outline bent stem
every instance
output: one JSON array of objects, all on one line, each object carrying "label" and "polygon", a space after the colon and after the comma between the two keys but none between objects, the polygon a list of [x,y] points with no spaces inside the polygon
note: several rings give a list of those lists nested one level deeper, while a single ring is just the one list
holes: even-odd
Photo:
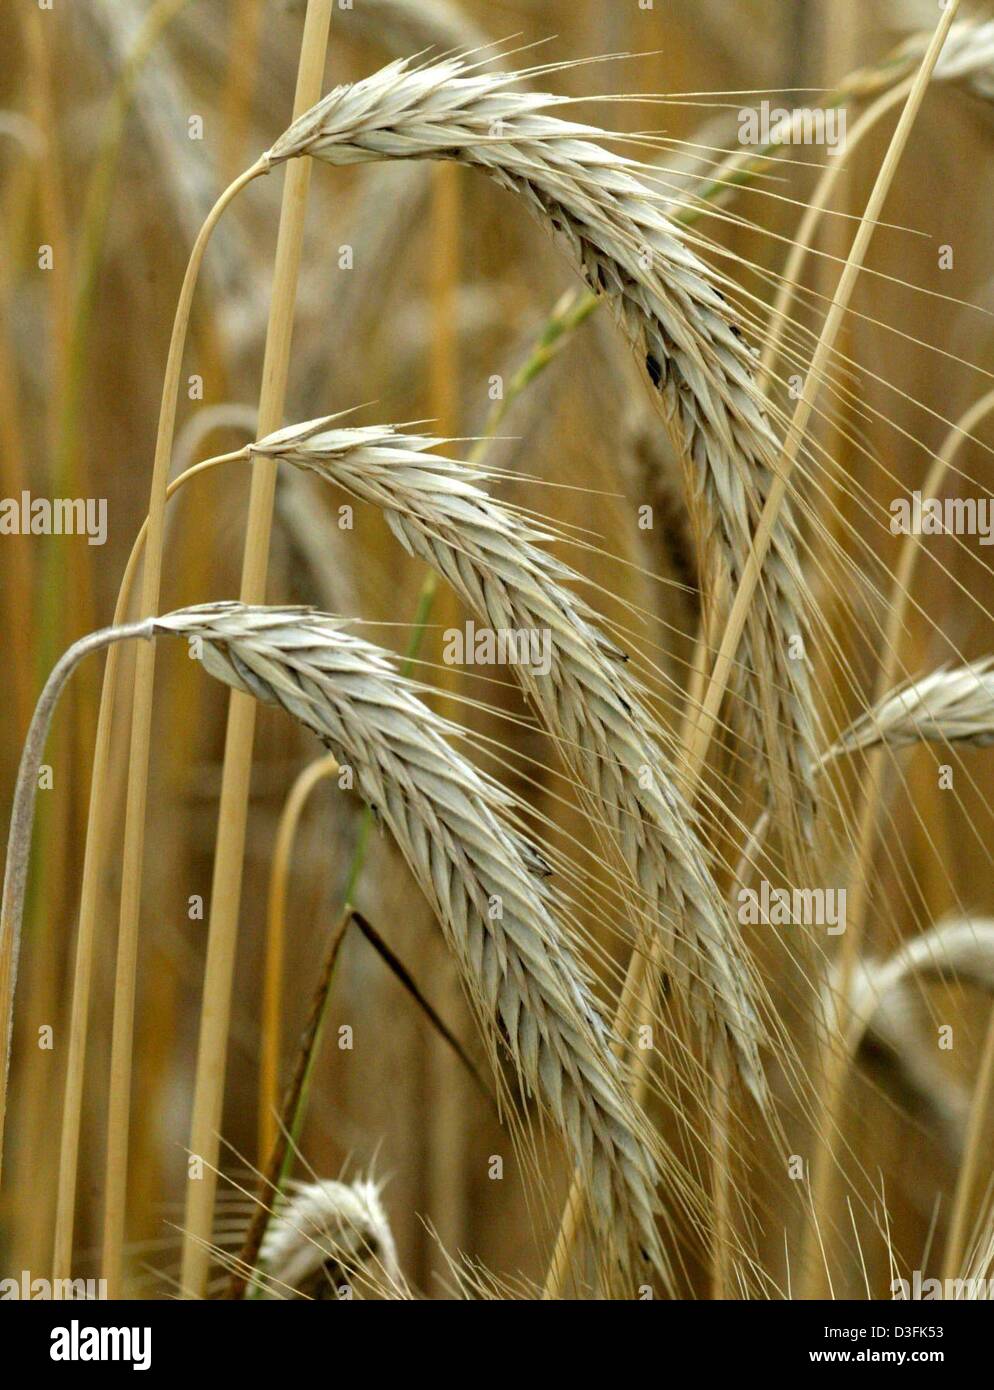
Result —
[{"label": "bent stem", "polygon": [[278,1139],[277,1114],[281,1052],[281,1014],[286,928],[286,898],[292,853],[301,816],[313,790],[322,781],[339,773],[338,761],[330,754],[314,761],[297,776],[281,812],[274,847],[267,906],[267,930],[263,990],[258,1114],[260,1163],[273,1151]]},{"label": "bent stem", "polygon": [[[115,644],[108,652],[98,718],[91,783],[90,805],[93,809],[87,821],[75,963],[74,968],[60,1146],[53,1261],[53,1280],[70,1277],[89,1007],[99,887],[107,861],[110,830],[110,797],[103,794],[109,783],[111,740],[120,651]],[[123,575],[113,619],[114,627],[122,625],[129,609],[138,562],[143,552],[148,528],[147,518],[138,533]],[[207,460],[188,469],[167,487],[167,499],[193,477],[224,462],[247,459],[246,449]]]},{"label": "bent stem", "polygon": [[9,1078],[13,1024],[13,1011],[34,816],[40,766],[56,705],[63,689],[79,663],[91,653],[131,638],[151,639],[155,633],[152,622],[147,620],[135,624],[107,628],[86,636],[75,643],[64,653],[51,672],[35,707],[22,752],[15,789],[10,821],[0,920],[0,1174],[2,1170],[4,1126]]},{"label": "bent stem", "polygon": [[[108,1112],[108,1134],[102,1268],[110,1299],[120,1296],[125,1226],[136,969],[156,650],[151,645],[141,648],[136,662],[127,786]],[[140,606],[141,616],[152,616],[158,609],[163,559],[166,494],[175,428],[182,363],[197,279],[211,234],[225,209],[248,183],[269,171],[264,157],[230,185],[215,203],[202,228],[192,251],[177,306],[164,381],[152,477]],[[100,817],[105,787],[93,809]]]},{"label": "bent stem", "polygon": [[[756,532],[741,586],[735,596],[701,708],[685,750],[681,772],[686,797],[694,802],[749,610],[755,596],[772,535],[813,414],[818,387],[822,382],[877,224],[940,53],[959,6],[959,0],[950,0],[933,36],[917,74],[860,223],[817,344],[784,444],[779,465]],[[632,954],[615,1017],[615,1028],[623,1027],[626,1019],[639,1015],[647,995],[652,997],[661,966],[663,942],[657,933],[647,960],[637,949]],[[555,1256],[545,1285],[544,1298],[558,1298],[583,1207],[582,1190],[580,1200],[571,1195],[557,1240]],[[636,1053],[633,1090],[645,1085],[650,1053]],[[580,1186],[574,1177],[573,1190]],[[818,1125],[815,1133],[825,1133]]]}]

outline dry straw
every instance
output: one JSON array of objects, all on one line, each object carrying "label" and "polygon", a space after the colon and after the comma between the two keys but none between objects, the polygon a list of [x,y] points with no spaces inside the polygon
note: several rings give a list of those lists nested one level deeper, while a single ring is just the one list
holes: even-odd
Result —
[{"label": "dry straw", "polygon": [[[224,1080],[239,913],[253,746],[255,706],[237,694],[230,696],[211,894],[211,904],[190,1141],[190,1148],[207,1159],[204,1181],[188,1186],[181,1278],[184,1292],[195,1297],[205,1288],[207,1272],[207,1238],[211,1230],[218,1140],[222,1119]],[[259,401],[258,432],[267,433],[281,423],[284,412],[310,174],[309,160],[287,171],[283,190]],[[265,601],[275,476],[264,467],[253,474],[242,559],[240,598],[247,603]],[[307,0],[294,99],[295,116],[307,108],[322,88],[333,0]]]},{"label": "dry straw", "polygon": [[762,1034],[753,975],[738,936],[706,867],[706,854],[662,750],[665,735],[641,699],[639,687],[616,647],[604,636],[591,609],[563,582],[580,579],[538,544],[550,537],[527,524],[477,485],[478,471],[428,452],[446,441],[383,427],[337,428],[334,416],[280,431],[253,446],[251,452],[310,470],[381,509],[402,546],[447,579],[468,608],[495,630],[548,635],[550,660],[549,674],[538,674],[525,663],[513,668],[568,764],[593,795],[597,820],[608,822],[639,893],[638,914],[648,913],[651,936],[661,932],[671,944],[671,963],[712,1052],[716,1044],[729,1039],[742,1076],[759,1099],[765,1095],[758,1045]]},{"label": "dry straw", "polygon": [[[667,212],[668,200],[638,177],[643,166],[596,143],[611,137],[597,128],[545,114],[548,108],[567,104],[566,97],[512,90],[529,74],[481,73],[459,58],[416,67],[402,60],[355,84],[337,88],[295,123],[263,157],[272,165],[306,154],[334,164],[401,159],[452,159],[486,171],[499,185],[517,194],[544,225],[557,234],[593,291],[607,296],[658,393],[670,433],[686,467],[692,513],[707,545],[719,592],[734,593],[741,583],[781,450],[753,381],[754,358],[722,289],[729,284],[698,257]],[[746,736],[762,751],[787,825],[798,811],[805,828],[812,822],[812,711],[805,661],[789,659],[789,643],[805,632],[803,589],[789,508],[782,507],[773,529],[764,575],[764,597],[747,615],[737,686],[747,696],[738,705]]]}]

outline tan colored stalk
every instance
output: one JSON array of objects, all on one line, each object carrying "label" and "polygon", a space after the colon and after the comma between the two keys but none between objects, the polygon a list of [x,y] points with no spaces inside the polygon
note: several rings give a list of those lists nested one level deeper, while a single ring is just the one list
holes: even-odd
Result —
[{"label": "tan colored stalk", "polygon": [[[24,34],[30,110],[43,139],[44,156],[33,165],[39,233],[36,239],[52,246],[52,264],[38,282],[47,339],[45,428],[44,436],[52,463],[44,472],[45,486],[55,495],[89,496],[89,490],[80,479],[69,482],[60,477],[57,459],[58,419],[66,382],[72,308],[72,242],[69,231],[63,113],[59,102],[56,68],[61,46],[49,18],[36,5],[27,7]],[[38,862],[45,864],[45,897],[33,899],[31,937],[35,947],[25,969],[29,1015],[40,1019],[56,1017],[61,960],[53,924],[61,919],[68,907],[69,851],[73,840],[72,803],[69,797],[44,797],[37,818]],[[51,1122],[48,1055],[38,1048],[30,1048],[25,1057],[16,1124],[20,1151],[31,1156],[31,1175],[37,1196],[33,1203],[18,1203],[13,1212],[8,1244],[9,1258],[19,1268],[34,1268],[45,1256],[39,1240],[50,1216],[47,1194],[52,1186],[52,1151],[44,1140]],[[33,660],[36,678],[44,676],[69,639],[69,634],[89,627],[75,605],[85,585],[69,583],[70,573],[92,558],[94,552],[50,541],[41,548],[37,587],[29,611],[36,642]],[[64,769],[71,782],[78,768],[70,711],[66,711],[51,733],[50,764]],[[17,627],[24,627],[27,613],[18,617]]]},{"label": "tan colored stalk", "polygon": [[[95,754],[91,772],[91,804],[97,809],[87,820],[78,949],[77,949],[63,1118],[56,1218],[54,1278],[68,1277],[71,1257],[73,1213],[86,1037],[86,1018],[93,947],[93,929],[97,888],[107,859],[109,824],[102,823],[111,811],[107,789],[111,720],[119,679],[118,665],[122,654],[116,646],[108,651],[103,690],[98,717]],[[106,134],[102,164],[91,182],[90,203],[100,204],[100,180],[106,181],[119,140],[120,130],[138,68],[144,60],[155,37],[187,0],[175,0],[153,8],[137,40],[117,93],[119,109],[115,109]],[[115,621],[120,622],[127,610],[137,554],[133,553],[120,593]],[[188,289],[192,295],[197,270],[191,265]],[[196,258],[203,254],[204,244],[200,245]],[[143,543],[144,527],[138,545]],[[208,221],[215,219],[216,208]]]},{"label": "tan colored stalk", "polygon": [[[110,1299],[120,1296],[125,1217],[136,967],[155,664],[154,644],[142,644],[136,659],[129,754],[112,1044],[102,1268]],[[165,374],[150,492],[148,530],[139,615],[152,616],[158,609],[163,559],[165,507],[183,356],[195,290],[206,247],[222,212],[247,184],[268,170],[261,160],[232,183],[215,203],[199,234],[192,251],[177,306]],[[104,814],[103,787],[95,787],[91,813],[101,820]],[[81,915],[80,944],[91,957],[89,935],[94,923],[89,921],[85,940]],[[114,694],[105,678],[103,698]]]},{"label": "tan colored stalk", "polygon": [[[190,1149],[203,1160],[203,1179],[188,1183],[180,1286],[185,1297],[203,1297],[208,1270],[232,984],[241,890],[243,857],[255,719],[255,702],[235,691],[230,698],[214,867]],[[310,177],[310,160],[302,159],[286,170],[260,397],[258,428],[262,435],[282,425],[297,286]],[[267,461],[253,471],[240,594],[245,603],[264,601],[276,474],[275,464]],[[321,96],[333,0],[307,0],[294,106],[295,117],[303,113]]]},{"label": "tan colored stalk", "polygon": [[[460,433],[459,295],[461,262],[461,187],[465,174],[455,162],[444,162],[432,167],[431,247],[432,245],[430,399],[437,432],[453,437]],[[461,1065],[443,1041],[434,1038],[427,1044],[427,1083],[436,1100],[430,1111],[430,1132],[427,1144],[427,1204],[442,1247],[461,1250],[467,1243],[467,1148],[465,1120],[467,1089]],[[441,634],[463,622],[462,605],[450,586],[444,586],[434,601],[432,619],[437,625],[439,643]],[[439,975],[437,996],[441,1009],[455,1019],[463,1004],[455,965],[445,960]],[[455,695],[460,685],[459,669],[440,662],[437,684],[443,696],[438,708],[447,718],[458,720],[461,711]]]},{"label": "tan colored stalk", "polygon": [[[5,628],[9,642],[7,648],[17,736],[22,738],[31,716],[33,692],[33,673],[29,644],[30,628],[20,618],[31,610],[34,588],[34,566],[30,536],[6,537],[5,596]],[[4,497],[19,497],[28,488],[23,433],[21,427],[21,393],[8,338],[12,323],[6,284],[0,276],[0,323],[7,325],[7,331],[0,331],[0,488]],[[0,251],[0,263],[10,262],[9,246],[5,244]]]},{"label": "tan colored stalk", "polygon": [[[967,1226],[971,1199],[975,1190],[983,1153],[983,1145],[994,1086],[994,1009],[992,1009],[971,1104],[964,1155],[958,1176],[945,1252],[943,1278],[956,1278],[962,1265],[967,1241]],[[994,408],[994,390],[985,395],[968,410],[950,433],[931,469],[923,488],[923,495],[936,496],[961,444]],[[910,535],[903,545],[896,598],[903,611],[920,548],[919,539]],[[874,779],[871,778],[870,795],[874,795]],[[868,852],[864,852],[864,862],[868,862]]]},{"label": "tan colored stalk", "polygon": [[[959,0],[952,0],[937,27],[914,82],[856,234],[811,363],[803,391],[784,442],[780,465],[771,487],[741,584],[735,597],[699,715],[685,753],[681,770],[687,799],[695,799],[713,733],[773,532],[814,408],[815,395],[823,379],[859,273],[943,43],[959,7]],[[656,978],[658,944],[654,943],[650,967],[641,954],[633,952],[616,1014],[616,1026],[640,1010],[644,980]],[[580,1204],[569,1201],[545,1287],[545,1298],[559,1297],[576,1233],[576,1217]],[[645,1085],[646,1055],[636,1054],[636,1087]]]},{"label": "tan colored stalk", "polygon": [[983,1164],[990,1162],[985,1147],[992,1093],[994,1093],[994,1009],[991,1010],[968,1120],[964,1154],[957,1181],[949,1233],[946,1246],[943,1269],[943,1279],[960,1278],[967,1249],[970,1203],[977,1186]]},{"label": "tan colored stalk", "polygon": [[[784,269],[769,319],[770,329],[763,347],[757,379],[758,388],[765,393],[769,387],[773,371],[787,328],[791,307],[800,285],[801,274],[814,243],[814,238],[842,173],[849,168],[853,151],[887,113],[907,98],[915,80],[910,77],[876,100],[846,136],[846,159],[829,163],[819,180],[802,219]],[[727,1095],[722,1091],[722,1078],[716,1078],[713,1097],[716,1112],[712,1120],[713,1168],[715,1179],[715,1228],[711,1259],[712,1295],[716,1300],[728,1297],[731,1286],[730,1193],[732,1179],[728,1164],[731,1149],[727,1128],[733,1118]],[[687,711],[694,711],[703,697],[704,677],[688,694]]]},{"label": "tan colored stalk", "polygon": [[259,1124],[259,1163],[265,1163],[272,1152],[278,1138],[277,1117],[279,1113],[283,968],[286,931],[286,898],[292,852],[301,816],[312,792],[320,782],[337,774],[339,763],[330,754],[314,761],[298,775],[283,806],[276,834],[268,894],[266,951],[264,971],[260,1056]]},{"label": "tan colored stalk", "polygon": [[[92,811],[88,823],[70,1017],[60,1147],[52,1280],[70,1277],[90,991],[95,942],[96,904],[101,872],[107,861],[110,831],[110,796],[97,797],[100,789],[108,785],[113,711],[118,683],[118,665],[122,648],[114,644],[108,650],[95,744],[91,797]],[[148,532],[147,518],[138,534],[123,575],[113,619],[114,627],[122,625],[130,606],[134,579]],[[241,452],[210,459],[187,470],[167,487],[167,498],[196,475],[218,464],[246,456]]]},{"label": "tan colored stalk", "polygon": [[[884,781],[884,747],[868,753],[862,806],[855,842],[850,894],[847,906],[848,929],[843,937],[837,975],[837,992],[843,1014],[851,992],[853,975],[861,958],[869,888]],[[839,1045],[826,1060],[819,1118],[815,1131],[825,1146],[825,1158],[816,1164],[812,1180],[812,1198],[824,1231],[824,1218],[831,1209],[837,1176],[840,1115],[851,1056],[850,1047]],[[910,595],[922,543],[913,533],[905,538],[900,551],[883,642],[882,663],[876,683],[874,705],[896,685],[901,673],[900,651]],[[994,391],[977,401],[950,431],[923,484],[924,495],[932,496],[938,493],[962,443],[994,405]],[[963,1187],[971,1157],[972,1144],[968,1144],[955,1201],[955,1215],[962,1217],[962,1208],[968,1200]],[[821,1266],[814,1259],[813,1247],[809,1252],[820,1280]],[[977,1081],[977,1098],[981,1093],[981,1078]]]},{"label": "tan colored stalk", "polygon": [[827,208],[840,177],[849,167],[849,160],[854,150],[884,116],[910,94],[914,79],[909,78],[881,96],[860,118],[846,137],[845,158],[830,163],[821,176],[806,208],[788,257],[770,314],[770,328],[762,351],[760,371],[757,380],[761,390],[766,391],[787,328],[791,306],[800,284],[802,270],[814,243],[814,236]]}]

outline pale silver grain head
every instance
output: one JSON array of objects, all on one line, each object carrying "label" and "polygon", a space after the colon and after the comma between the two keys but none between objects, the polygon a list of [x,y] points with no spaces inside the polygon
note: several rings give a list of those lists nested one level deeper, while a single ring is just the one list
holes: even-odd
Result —
[{"label": "pale silver grain head", "polygon": [[393,1236],[377,1183],[366,1179],[348,1183],[326,1180],[294,1185],[272,1215],[260,1255],[262,1268],[269,1277],[276,1297],[287,1297],[290,1290],[300,1297],[322,1300],[341,1299],[349,1289],[360,1298],[372,1291],[387,1297],[398,1297],[404,1288]]},{"label": "pale silver grain head", "polygon": [[640,685],[590,609],[570,585],[581,578],[541,547],[550,536],[493,498],[479,486],[481,471],[431,452],[446,441],[402,432],[390,426],[344,427],[333,416],[281,430],[253,446],[253,452],[309,470],[382,509],[389,526],[408,553],[425,561],[451,584],[470,610],[492,629],[549,634],[550,670],[539,675],[523,664],[513,668],[567,763],[594,797],[596,817],[616,839],[637,891],[636,914],[669,943],[667,966],[690,1002],[707,1045],[728,1034],[742,1077],[761,1101],[766,1094],[758,1048],[762,1037],[756,984],[734,923],[709,873],[707,853],[665,753],[665,735],[644,701]]},{"label": "pale silver grain head", "polygon": [[909,683],[890,693],[847,728],[824,757],[825,762],[844,754],[881,746],[898,748],[921,742],[944,744],[965,743],[979,748],[994,744],[994,659],[986,658],[954,669],[943,667],[916,682]]},{"label": "pale silver grain head", "polygon": [[691,1185],[680,1163],[665,1151],[626,1092],[625,1079],[569,930],[564,927],[542,858],[512,823],[514,804],[507,793],[451,746],[461,731],[427,709],[388,654],[357,637],[342,620],[301,608],[268,608],[221,602],[178,611],[156,620],[156,629],[186,637],[210,674],[261,701],[280,706],[315,733],[341,763],[354,770],[356,788],[390,831],[438,919],[479,1021],[494,1066],[505,1047],[513,1062],[521,1094],[539,1097],[555,1122],[590,1193],[592,1220],[607,1249],[613,1249],[628,1285],[651,1269],[672,1288],[672,1274],[656,1234],[657,1186],[663,1176],[679,1201]]},{"label": "pale silver grain head", "polygon": [[[699,529],[716,593],[735,594],[747,569],[753,539],[782,452],[753,379],[754,359],[728,298],[729,283],[702,261],[669,215],[668,198],[648,185],[639,163],[605,148],[606,132],[546,113],[565,99],[516,89],[516,75],[475,71],[457,58],[416,68],[402,62],[333,92],[300,118],[268,152],[272,163],[307,153],[334,164],[373,160],[450,158],[481,169],[522,200],[539,221],[554,233],[593,291],[608,298],[657,395],[660,411],[684,464],[691,513]],[[735,715],[747,740],[769,770],[782,824],[796,820],[810,838],[814,809],[814,716],[806,659],[790,648],[807,631],[807,592],[798,562],[790,505],[786,505],[774,530],[762,585],[750,612],[733,680],[740,696]]]}]

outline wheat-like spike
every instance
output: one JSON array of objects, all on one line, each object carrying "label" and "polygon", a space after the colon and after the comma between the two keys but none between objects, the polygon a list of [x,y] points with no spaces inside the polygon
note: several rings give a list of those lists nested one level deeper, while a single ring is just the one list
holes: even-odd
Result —
[{"label": "wheat-like spike", "polygon": [[[957,84],[985,101],[994,100],[994,20],[967,19],[956,22],[952,27],[934,69],[933,82]],[[927,49],[930,33],[914,35],[899,51],[913,63],[919,62]]]},{"label": "wheat-like spike", "polygon": [[[603,130],[544,114],[549,107],[566,105],[567,97],[511,90],[523,75],[477,71],[458,58],[416,67],[399,60],[360,82],[337,88],[296,121],[267,153],[270,165],[304,154],[335,164],[401,159],[453,159],[484,170],[501,186],[517,194],[544,225],[556,233],[592,290],[607,297],[656,390],[671,435],[685,465],[691,508],[718,582],[713,592],[732,594],[738,589],[781,451],[753,379],[754,358],[716,275],[692,250],[685,234],[667,214],[668,200],[638,177],[642,166],[596,143],[610,138]],[[763,751],[785,824],[795,817],[795,798],[806,831],[813,816],[813,713],[806,662],[788,659],[789,639],[806,632],[806,592],[797,560],[792,512],[783,509],[764,568],[764,598],[753,606],[741,645],[737,684],[747,697],[739,703],[744,735]]]},{"label": "wheat-like spike", "polygon": [[[994,22],[978,18],[957,19],[951,27],[933,71],[931,81],[941,84],[957,84],[988,101],[994,94]],[[902,41],[880,61],[855,70],[846,76],[831,97],[834,103],[841,105],[851,100],[864,102],[872,99],[920,66],[935,31],[928,27],[918,30]]]},{"label": "wheat-like spike", "polygon": [[468,608],[495,630],[548,634],[549,672],[541,675],[523,663],[513,667],[531,701],[577,777],[594,795],[597,811],[613,832],[649,917],[651,931],[664,931],[675,955],[677,981],[687,993],[707,1043],[728,1034],[742,1076],[760,1101],[765,1095],[758,1046],[761,1030],[752,973],[733,925],[706,865],[707,859],[688,806],[677,789],[662,748],[665,736],[640,698],[637,682],[626,672],[623,656],[598,627],[595,613],[563,582],[580,579],[538,544],[548,538],[478,487],[479,471],[428,451],[447,441],[399,432],[392,427],[334,428],[335,417],[278,431],[252,447],[254,452],[308,469],[383,510],[390,527],[408,552],[423,559],[451,584]]},{"label": "wheat-like spike", "polygon": [[[511,1054],[524,1092],[541,1096],[589,1185],[593,1220],[599,1235],[613,1246],[631,1276],[640,1250],[672,1288],[672,1273],[660,1247],[654,1223],[660,1151],[643,1117],[626,1093],[624,1075],[569,937],[555,914],[544,860],[509,823],[514,801],[449,745],[460,731],[425,707],[386,653],[349,632],[345,621],[302,608],[268,608],[221,602],[183,610],[155,620],[155,628],[197,640],[204,667],[217,678],[265,703],[279,705],[314,733],[354,775],[357,790],[389,828],[440,923],[478,1017],[495,1066],[501,1037]],[[667,1158],[675,1192],[682,1193],[687,1180]]]},{"label": "wheat-like spike", "polygon": [[341,1285],[359,1281],[362,1289],[376,1291],[388,1298],[402,1297],[404,1286],[393,1235],[382,1203],[379,1184],[366,1178],[349,1183],[325,1179],[297,1186],[277,1203],[261,1252],[262,1269],[275,1283],[277,1297],[291,1289],[299,1297],[323,1300],[339,1298]]},{"label": "wheat-like spike", "polygon": [[823,761],[827,762],[843,754],[885,746],[896,748],[923,741],[943,744],[961,742],[977,747],[994,745],[994,658],[986,658],[954,669],[940,668],[917,682],[911,682],[890,693],[848,727],[825,755]]}]

